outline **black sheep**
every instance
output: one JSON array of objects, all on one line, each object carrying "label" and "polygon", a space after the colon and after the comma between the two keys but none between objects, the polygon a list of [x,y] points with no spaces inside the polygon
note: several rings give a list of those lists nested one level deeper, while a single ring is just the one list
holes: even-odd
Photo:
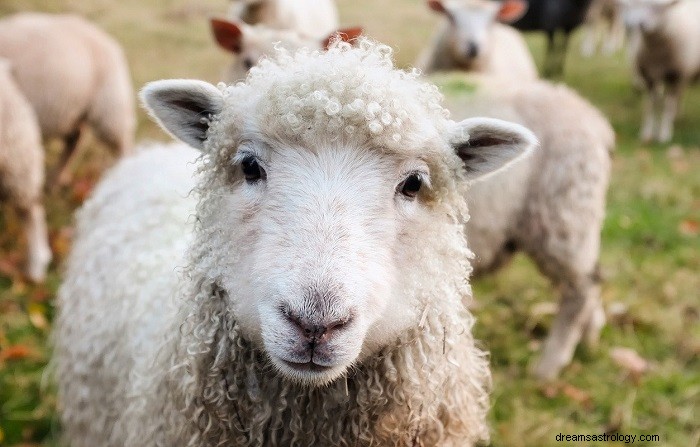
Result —
[{"label": "black sheep", "polygon": [[529,8],[523,17],[511,25],[516,28],[523,31],[545,31],[548,38],[547,52],[543,74],[548,77],[561,75],[569,39],[571,32],[583,23],[592,0],[528,0]]}]

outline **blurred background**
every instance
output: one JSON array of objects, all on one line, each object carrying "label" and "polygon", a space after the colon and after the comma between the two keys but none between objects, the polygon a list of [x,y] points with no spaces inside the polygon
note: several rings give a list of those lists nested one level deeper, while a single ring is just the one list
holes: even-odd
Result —
[{"label": "blurred background", "polygon": [[[671,144],[641,145],[638,141],[642,94],[634,87],[625,51],[585,58],[581,54],[581,31],[576,32],[568,52],[561,80],[601,109],[615,127],[617,138],[602,247],[603,298],[608,315],[599,349],[593,352],[581,348],[558,380],[544,386],[528,376],[528,363],[549,329],[555,309],[554,292],[530,261],[521,255],[499,274],[475,282],[474,291],[478,305],[476,335],[491,353],[494,382],[491,419],[493,446],[556,446],[556,434],[658,434],[661,442],[641,445],[700,446],[700,87],[695,86],[686,93]],[[5,205],[0,205],[0,446],[55,446],[60,429],[55,412],[55,396],[46,368],[49,357],[53,302],[60,280],[62,262],[70,247],[74,211],[83,202],[105,169],[114,163],[114,156],[88,135],[74,165],[74,181],[68,186],[51,189],[45,196],[53,260],[46,283],[36,286],[24,279],[25,243],[17,216]],[[119,41],[125,50],[136,90],[148,81],[164,78],[196,78],[217,82],[231,58],[212,41],[208,18],[226,15],[230,4],[225,0],[0,0],[0,17],[21,11],[72,12],[95,22]],[[366,35],[393,46],[398,65],[408,68],[431,39],[440,17],[429,10],[423,0],[338,0],[341,26],[363,26]],[[137,139],[168,139],[143,112],[139,111]],[[540,67],[544,58],[545,36],[527,35],[527,42]],[[48,146],[47,166],[56,163],[59,148]],[[612,442],[591,445],[624,445]]]}]

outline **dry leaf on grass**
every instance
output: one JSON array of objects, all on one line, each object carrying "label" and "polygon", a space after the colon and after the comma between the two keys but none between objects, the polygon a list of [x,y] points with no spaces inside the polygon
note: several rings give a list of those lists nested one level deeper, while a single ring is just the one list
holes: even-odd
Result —
[{"label": "dry leaf on grass", "polygon": [[636,380],[649,369],[649,362],[638,354],[635,350],[623,347],[613,347],[610,352],[610,356],[615,364],[620,367],[632,377]]},{"label": "dry leaf on grass", "polygon": [[680,222],[678,228],[679,233],[682,235],[691,237],[700,234],[700,222],[691,219],[687,219]]},{"label": "dry leaf on grass", "polygon": [[43,304],[37,303],[30,303],[28,306],[28,313],[29,319],[33,326],[41,330],[47,330],[49,325],[46,316],[46,308]]},{"label": "dry leaf on grass", "polygon": [[21,360],[31,356],[32,352],[27,346],[23,345],[13,345],[1,350],[0,351],[0,362],[11,360]]}]

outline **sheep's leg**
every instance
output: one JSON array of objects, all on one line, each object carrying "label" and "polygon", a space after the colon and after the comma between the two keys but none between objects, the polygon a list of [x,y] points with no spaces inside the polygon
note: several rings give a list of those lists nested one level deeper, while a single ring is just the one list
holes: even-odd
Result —
[{"label": "sheep's leg", "polygon": [[564,31],[560,40],[560,45],[558,46],[555,70],[554,74],[559,77],[563,75],[566,56],[569,43],[570,31]]},{"label": "sheep's leg", "polygon": [[593,342],[597,342],[597,337],[605,319],[600,321],[602,306],[600,302],[600,293],[598,285],[589,280],[580,281],[566,281],[561,284],[562,294],[558,312],[552,328],[544,346],[542,355],[534,370],[535,376],[547,380],[555,378],[564,366],[570,363],[576,347],[585,333],[588,339]]},{"label": "sheep's leg", "polygon": [[64,186],[70,183],[72,179],[72,174],[70,170],[70,167],[77,154],[77,148],[81,133],[81,126],[77,126],[75,130],[64,139],[64,148],[58,163],[56,181],[52,183]]},{"label": "sheep's leg", "polygon": [[547,32],[547,47],[546,51],[544,67],[543,72],[544,77],[550,78],[554,73],[555,58],[556,48],[556,32],[552,30]]},{"label": "sheep's leg", "polygon": [[644,99],[643,112],[643,119],[640,137],[643,143],[649,143],[653,138],[655,131],[655,116],[662,99],[662,91],[659,85],[647,83],[647,92]]},{"label": "sheep's leg", "polygon": [[678,110],[681,93],[683,89],[680,83],[674,82],[668,85],[665,92],[663,111],[661,116],[657,141],[661,143],[666,143],[670,141],[673,135],[673,129]]},{"label": "sheep's leg", "polygon": [[624,43],[625,29],[621,16],[617,14],[609,21],[608,37],[603,46],[603,52],[607,55],[613,54],[622,48]]},{"label": "sheep's leg", "polygon": [[582,41],[581,48],[581,54],[585,57],[591,57],[595,54],[598,43],[601,28],[598,20],[585,24],[585,32],[584,37]]},{"label": "sheep's leg", "polygon": [[34,203],[27,209],[20,209],[19,214],[23,222],[26,234],[28,249],[28,257],[27,274],[32,281],[37,282],[42,282],[45,277],[47,267],[53,257],[50,248],[48,238],[48,232],[44,207],[39,203]]}]

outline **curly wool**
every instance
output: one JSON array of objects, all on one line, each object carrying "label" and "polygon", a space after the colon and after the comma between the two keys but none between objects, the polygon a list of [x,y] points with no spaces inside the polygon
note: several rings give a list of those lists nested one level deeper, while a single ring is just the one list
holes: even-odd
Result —
[{"label": "curly wool", "polygon": [[[302,52],[266,61],[251,71],[247,83],[223,88],[226,93],[224,111],[212,119],[201,167],[194,237],[185,260],[172,259],[168,266],[187,265],[176,288],[176,315],[164,312],[161,337],[132,353],[134,370],[127,369],[114,391],[124,400],[111,407],[119,417],[104,416],[111,435],[109,446],[343,446],[464,446],[489,437],[485,420],[490,382],[487,355],[475,345],[471,332],[474,320],[467,308],[471,294],[468,281],[470,253],[461,226],[466,218],[465,182],[460,182],[461,162],[437,135],[448,123],[438,90],[415,79],[417,74],[395,71],[388,47],[363,41],[357,50],[341,43],[326,53]],[[219,228],[227,223],[221,213],[226,195],[231,155],[246,136],[239,131],[241,119],[252,123],[251,115],[265,123],[265,133],[293,142],[317,141],[332,137],[339,115],[342,127],[354,126],[337,138],[368,143],[379,151],[421,151],[431,169],[432,195],[426,205],[445,220],[418,222],[415,232],[432,236],[418,239],[399,254],[405,266],[420,266],[420,271],[404,271],[401,287],[403,293],[415,299],[420,322],[400,339],[359,361],[343,378],[324,387],[310,388],[291,383],[277,374],[262,351],[242,335],[231,309],[238,296],[218,286],[226,273],[241,255],[240,242],[228,239]],[[172,285],[164,291],[150,288],[149,307],[169,302]],[[82,414],[68,417],[85,420],[103,409],[82,406]],[[64,340],[60,357],[71,358],[72,345]],[[67,302],[74,280],[70,280],[60,294]],[[104,436],[99,432],[82,445],[99,440],[104,446]],[[304,123],[301,127],[289,119],[291,111]],[[381,130],[372,124],[386,114]],[[76,366],[64,361],[62,373]],[[63,423],[70,430],[79,425],[72,421]],[[114,349],[107,340],[103,349]]]}]

